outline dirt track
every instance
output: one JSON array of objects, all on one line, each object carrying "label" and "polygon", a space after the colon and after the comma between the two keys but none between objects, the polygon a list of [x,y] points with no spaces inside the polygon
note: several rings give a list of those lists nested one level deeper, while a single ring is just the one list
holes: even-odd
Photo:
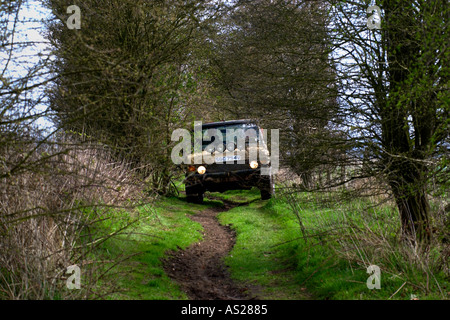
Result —
[{"label": "dirt track", "polygon": [[217,214],[230,209],[235,205],[227,203],[225,207],[219,208],[209,208],[191,217],[191,219],[201,224],[205,230],[202,242],[195,243],[183,251],[177,251],[164,261],[164,268],[167,274],[178,283],[187,294],[190,299],[195,300],[223,300],[256,299],[247,293],[248,289],[238,287],[232,280],[223,261],[223,259],[231,250],[235,242],[235,234],[230,228],[220,225],[217,219]]}]

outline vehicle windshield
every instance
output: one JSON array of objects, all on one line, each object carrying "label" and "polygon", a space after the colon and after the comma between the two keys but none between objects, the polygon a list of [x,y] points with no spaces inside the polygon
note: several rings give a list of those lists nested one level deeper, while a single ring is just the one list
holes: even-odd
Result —
[{"label": "vehicle windshield", "polygon": [[[203,128],[202,133],[203,138],[202,143],[202,148],[203,150],[212,144],[218,147],[218,151],[222,151],[220,146],[233,142],[235,146],[241,148],[240,144],[247,143],[254,143],[258,141],[259,137],[259,128],[254,124],[248,124],[245,123],[241,124],[229,125],[210,127],[212,128]],[[222,140],[215,140],[222,138]]]}]

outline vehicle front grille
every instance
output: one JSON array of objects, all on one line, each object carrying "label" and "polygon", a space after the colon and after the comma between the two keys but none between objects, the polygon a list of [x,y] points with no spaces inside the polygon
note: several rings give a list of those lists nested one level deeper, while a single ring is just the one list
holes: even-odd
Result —
[{"label": "vehicle front grille", "polygon": [[248,164],[240,164],[236,163],[237,161],[235,163],[231,163],[229,164],[225,163],[221,164],[214,163],[206,166],[207,170],[206,172],[208,173],[217,172],[226,172],[242,170],[249,170],[250,168]]}]

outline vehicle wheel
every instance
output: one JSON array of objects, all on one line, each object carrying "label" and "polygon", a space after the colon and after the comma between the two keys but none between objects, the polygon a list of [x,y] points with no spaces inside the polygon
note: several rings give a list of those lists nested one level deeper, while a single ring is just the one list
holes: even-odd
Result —
[{"label": "vehicle wheel", "polygon": [[266,200],[271,199],[272,195],[269,191],[265,190],[260,190],[261,194],[261,200]]},{"label": "vehicle wheel", "polygon": [[267,177],[262,178],[261,184],[259,188],[260,189],[261,197],[262,200],[267,200],[271,198],[274,194],[274,185],[272,176],[271,176],[266,178]]},{"label": "vehicle wheel", "polygon": [[195,203],[199,204],[203,203],[204,197],[204,193],[200,191],[199,191],[196,193],[190,193],[187,188],[186,191],[187,202],[191,203]]}]

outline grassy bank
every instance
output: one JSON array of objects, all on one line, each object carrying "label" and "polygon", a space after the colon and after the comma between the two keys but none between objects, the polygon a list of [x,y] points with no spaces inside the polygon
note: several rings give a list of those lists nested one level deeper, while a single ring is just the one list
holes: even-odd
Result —
[{"label": "grassy bank", "polygon": [[[326,202],[319,198],[313,198],[309,195],[298,195],[294,202],[280,197],[261,202],[258,190],[208,194],[211,199],[200,205],[187,203],[183,197],[161,198],[152,205],[138,207],[134,212],[115,211],[115,214],[125,219],[138,219],[135,223],[123,233],[108,240],[101,247],[101,254],[111,261],[126,261],[115,267],[117,292],[108,297],[114,299],[187,299],[187,297],[164,272],[161,261],[171,250],[183,249],[201,239],[201,226],[188,217],[209,207],[224,205],[220,200],[237,202],[243,204],[218,215],[218,219],[224,225],[228,225],[236,231],[236,244],[224,262],[229,266],[232,277],[250,289],[261,299],[297,300],[302,299],[448,299],[449,279],[439,268],[439,252],[432,251],[427,259],[414,258],[408,249],[398,244],[398,224],[395,210],[388,206],[370,207],[368,202],[355,200],[350,203]],[[380,289],[368,289],[367,282],[369,275],[366,270],[369,265],[379,265],[381,273]],[[107,225],[113,231],[121,228],[121,224]],[[121,221],[117,218],[110,221]]]},{"label": "grassy bank", "polygon": [[[293,212],[291,200],[274,199],[252,203],[246,207],[237,207],[220,215],[220,221],[233,227],[237,233],[237,242],[227,261],[235,279],[245,282],[250,286],[261,286],[261,298],[274,299],[299,299],[304,298],[323,299],[448,299],[449,279],[439,267],[439,258],[434,250],[429,254],[435,257],[413,257],[410,249],[399,244],[397,231],[399,227],[395,210],[388,206],[371,208],[369,203],[357,199],[350,203],[327,203],[323,201],[310,201],[306,195],[300,195],[295,205],[298,217]],[[367,282],[370,275],[366,272],[369,265],[376,265],[380,267],[380,289],[368,289]],[[258,191],[250,191],[249,197],[254,196]],[[228,199],[232,199],[232,195],[225,195]]]},{"label": "grassy bank", "polygon": [[[170,250],[184,249],[193,242],[201,240],[201,226],[189,219],[189,216],[209,206],[222,205],[216,201],[205,201],[204,205],[189,204],[182,199],[174,197],[160,199],[152,205],[138,207],[134,213],[122,212],[123,215],[132,215],[139,216],[138,222],[121,234],[106,241],[101,248],[102,254],[113,261],[125,260],[124,262],[114,267],[117,274],[117,292],[108,297],[114,299],[137,299],[162,300],[187,299],[186,295],[178,287],[164,272],[161,261]],[[117,229],[121,226],[115,225],[111,229]]]}]

